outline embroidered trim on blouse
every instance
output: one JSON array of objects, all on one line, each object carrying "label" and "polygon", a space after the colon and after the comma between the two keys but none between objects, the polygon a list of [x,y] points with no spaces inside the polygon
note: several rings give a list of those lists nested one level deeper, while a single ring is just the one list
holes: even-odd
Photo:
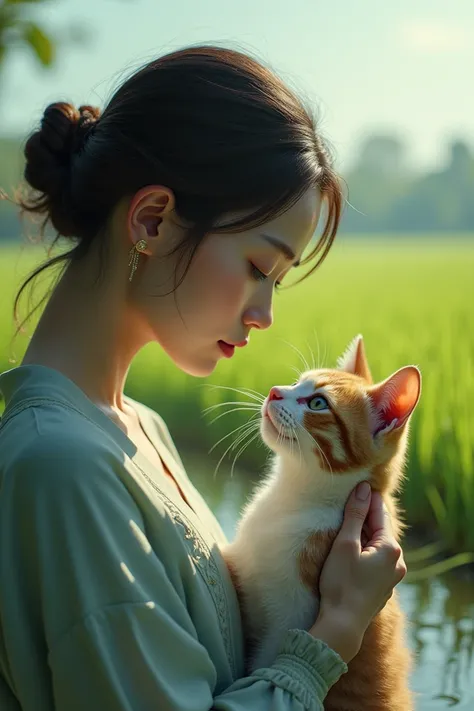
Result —
[{"label": "embroidered trim on blouse", "polygon": [[189,543],[191,550],[191,558],[195,564],[208,588],[214,603],[218,617],[219,624],[227,655],[234,679],[236,678],[236,667],[229,625],[230,612],[221,574],[208,545],[187,517],[168,497],[143,470],[139,467],[142,473],[158,494],[169,512],[174,522],[181,526],[184,530],[184,537]]}]

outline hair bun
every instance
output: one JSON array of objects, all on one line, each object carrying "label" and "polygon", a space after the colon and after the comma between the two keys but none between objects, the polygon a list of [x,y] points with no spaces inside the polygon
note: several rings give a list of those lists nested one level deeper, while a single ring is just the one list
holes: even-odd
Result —
[{"label": "hair bun", "polygon": [[87,105],[76,108],[69,103],[58,102],[49,105],[45,110],[41,122],[40,129],[32,134],[26,143],[24,153],[26,160],[24,176],[28,184],[44,195],[36,201],[42,204],[42,211],[47,212],[55,229],[65,236],[71,236],[76,233],[71,221],[68,196],[70,188],[70,171],[72,159],[84,146],[86,137],[95,126],[100,116],[100,109]]}]

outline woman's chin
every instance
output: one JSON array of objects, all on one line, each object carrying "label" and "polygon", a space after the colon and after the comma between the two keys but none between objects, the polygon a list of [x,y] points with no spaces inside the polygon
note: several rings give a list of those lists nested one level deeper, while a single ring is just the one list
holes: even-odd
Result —
[{"label": "woman's chin", "polygon": [[187,357],[180,356],[174,357],[172,354],[168,354],[179,369],[186,374],[193,377],[202,378],[207,377],[213,373],[218,362],[217,358],[207,357],[198,358],[200,357],[195,355],[190,355]]},{"label": "woman's chin", "polygon": [[225,358],[217,344],[210,347],[206,344],[202,347],[201,343],[194,351],[189,351],[189,344],[185,343],[172,343],[165,344],[161,341],[161,346],[168,356],[182,372],[193,377],[203,378],[211,375],[220,361]]}]

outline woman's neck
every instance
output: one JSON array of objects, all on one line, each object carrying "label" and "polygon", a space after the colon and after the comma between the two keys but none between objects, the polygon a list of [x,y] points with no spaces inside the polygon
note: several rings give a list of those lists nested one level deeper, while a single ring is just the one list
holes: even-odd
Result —
[{"label": "woman's neck", "polygon": [[123,391],[131,360],[145,343],[133,329],[126,298],[126,284],[106,278],[97,281],[92,265],[93,261],[89,256],[79,262],[69,265],[53,292],[35,330],[21,364],[40,364],[60,371],[78,385],[93,402],[106,411],[124,411]]}]

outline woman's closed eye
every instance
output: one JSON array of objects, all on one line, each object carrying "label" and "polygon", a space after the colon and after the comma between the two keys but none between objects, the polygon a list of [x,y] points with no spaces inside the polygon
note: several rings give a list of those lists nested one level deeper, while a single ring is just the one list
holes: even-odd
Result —
[{"label": "woman's closed eye", "polygon": [[[249,261],[251,277],[255,280],[262,282],[268,280],[269,276],[260,270],[256,265]],[[276,281],[275,284],[275,289],[277,289],[281,286],[281,282]]]}]

